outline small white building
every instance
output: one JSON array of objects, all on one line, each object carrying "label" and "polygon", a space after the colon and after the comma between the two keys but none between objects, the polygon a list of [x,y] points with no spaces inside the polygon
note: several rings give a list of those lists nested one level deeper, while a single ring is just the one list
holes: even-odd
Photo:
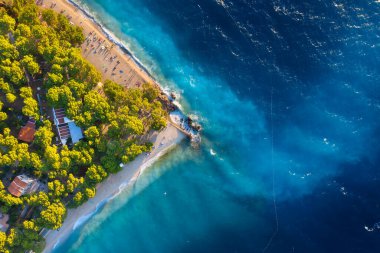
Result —
[{"label": "small white building", "polygon": [[65,114],[65,110],[62,108],[56,109],[52,109],[54,120],[54,122],[57,127],[57,129],[61,143],[65,145],[67,141],[71,136],[72,141],[75,145],[79,140],[83,138],[83,134],[81,128],[76,125],[73,120],[68,119]]}]

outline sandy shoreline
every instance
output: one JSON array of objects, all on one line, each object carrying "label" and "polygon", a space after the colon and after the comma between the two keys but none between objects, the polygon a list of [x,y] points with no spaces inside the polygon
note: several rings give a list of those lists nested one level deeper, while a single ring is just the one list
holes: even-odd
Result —
[{"label": "sandy shoreline", "polygon": [[[99,23],[88,13],[73,0],[44,0],[40,7],[51,9],[68,17],[71,23],[76,25],[82,27],[86,40],[81,46],[81,52],[84,58],[91,62],[102,75],[102,81],[109,79],[127,88],[134,87],[139,87],[144,83],[150,83],[156,85],[169,99],[169,92],[162,87],[131,52],[125,47],[119,39]],[[196,136],[200,139],[196,131],[192,130],[189,126],[185,127],[181,127],[181,123],[176,121],[170,116],[169,119],[179,129],[187,135],[192,138]],[[180,114],[180,118],[185,119],[187,118],[179,108],[176,114]]]},{"label": "sandy shoreline", "polygon": [[87,220],[104,204],[105,204],[126,187],[131,186],[138,178],[140,174],[146,167],[150,165],[160,157],[185,138],[185,135],[180,131],[170,124],[162,131],[158,133],[157,132],[150,136],[150,140],[154,143],[154,149],[149,156],[146,153],[139,156],[132,162],[125,165],[122,171],[111,175],[103,182],[98,185],[95,197],[91,199],[78,208],[68,210],[67,217],[59,231],[51,231],[45,236],[46,242],[46,246],[43,252],[46,253],[50,252],[59,244],[68,238],[71,232]]},{"label": "sandy shoreline", "polygon": [[[158,85],[154,79],[150,76],[130,53],[128,54],[121,49],[119,44],[115,44],[98,24],[70,2],[63,0],[44,0],[41,7],[46,8],[51,8],[53,3],[56,5],[52,9],[70,18],[70,22],[83,28],[84,35],[87,39],[81,46],[82,55],[90,62],[101,72],[103,81],[109,79],[114,81],[126,87],[134,87],[139,86],[145,82],[149,82]],[[123,170],[116,174],[111,175],[103,182],[98,185],[96,196],[76,209],[69,209],[65,221],[59,231],[49,231],[45,236],[46,242],[46,246],[43,252],[47,253],[52,251],[56,246],[66,240],[72,231],[90,218],[100,207],[106,203],[126,187],[134,183],[145,167],[149,166],[172,147],[180,142],[187,136],[170,123],[168,125],[164,130],[149,137],[155,148],[150,155],[144,154],[140,155],[132,162],[124,166]],[[106,42],[99,43],[99,39]],[[109,50],[102,49],[107,47]]]},{"label": "sandy shoreline", "polygon": [[[83,28],[83,33],[88,40],[80,46],[81,50],[83,56],[90,62],[101,72],[103,81],[107,79],[112,80],[126,87],[135,87],[147,82],[158,85],[154,79],[144,68],[131,53],[126,53],[127,49],[126,48],[122,49],[120,44],[121,42],[116,41],[116,37],[111,39],[115,41],[110,40],[111,35],[106,33],[105,28],[102,27],[80,9],[74,6],[72,2],[63,0],[44,0],[43,5],[39,5],[43,8],[49,8],[68,17],[72,23]],[[53,3],[55,3],[55,7],[51,8]],[[108,47],[109,50],[101,49]],[[99,43],[99,41],[106,41],[103,43]]]}]

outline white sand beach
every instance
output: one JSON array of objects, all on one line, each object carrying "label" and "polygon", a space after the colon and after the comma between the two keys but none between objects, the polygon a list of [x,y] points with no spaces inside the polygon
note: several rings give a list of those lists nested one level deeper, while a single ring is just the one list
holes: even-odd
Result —
[{"label": "white sand beach", "polygon": [[[62,14],[69,18],[71,23],[76,25],[82,27],[85,38],[89,38],[81,46],[82,55],[95,66],[102,75],[103,81],[108,79],[116,82],[125,87],[135,87],[147,82],[154,84],[156,84],[155,80],[129,55],[124,52],[121,48],[109,39],[100,26],[96,23],[83,12],[69,2],[64,0],[44,0],[42,5],[39,7],[50,9]],[[104,50],[107,46],[108,50]]]},{"label": "white sand beach", "polygon": [[[158,85],[155,81],[131,56],[127,54],[117,45],[107,38],[98,24],[69,2],[64,0],[44,0],[41,8],[49,8],[70,18],[70,22],[83,28],[84,36],[89,39],[81,45],[81,54],[101,72],[103,81],[109,79],[114,81],[126,87],[135,87],[140,85],[145,82],[149,82]],[[144,168],[149,165],[166,152],[181,141],[187,136],[175,127],[175,126],[168,122],[168,126],[162,131],[154,134],[150,136],[150,140],[154,145],[154,149],[149,155],[145,154],[140,155],[132,162],[124,166],[123,170],[116,174],[111,175],[103,182],[97,186],[96,196],[76,209],[69,209],[65,220],[62,227],[57,231],[50,231],[45,235],[46,241],[46,246],[43,252],[47,253],[52,251],[58,245],[68,238],[71,232],[96,212],[99,207],[119,192],[121,188],[130,186],[135,182]],[[103,49],[108,47],[108,51]]]},{"label": "white sand beach", "polygon": [[150,138],[155,147],[149,155],[145,153],[137,157],[133,162],[126,164],[122,170],[116,174],[112,174],[103,182],[98,185],[97,188],[96,196],[76,209],[69,209],[68,212],[67,217],[59,231],[49,231],[45,238],[46,240],[46,246],[43,252],[48,253],[52,251],[57,245],[67,239],[71,232],[79,226],[82,222],[86,220],[96,212],[97,208],[113,197],[114,195],[118,194],[121,188],[131,186],[138,178],[142,170],[153,162],[185,138],[184,134],[172,125],[170,123],[163,131],[153,134]]}]

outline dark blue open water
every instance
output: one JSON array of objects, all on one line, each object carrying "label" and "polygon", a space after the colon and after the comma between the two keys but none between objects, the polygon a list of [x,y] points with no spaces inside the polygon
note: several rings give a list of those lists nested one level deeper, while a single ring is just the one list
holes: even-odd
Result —
[{"label": "dark blue open water", "polygon": [[142,178],[133,188],[122,193],[73,234],[67,242],[57,248],[56,252],[269,252],[275,253],[290,252],[312,253],[335,252],[380,252],[380,204],[380,2],[372,0],[163,0],[81,0],[83,4],[109,29],[122,39],[125,43],[164,86],[181,91],[184,110],[198,115],[204,127],[202,148],[194,151],[186,142],[145,172]]}]

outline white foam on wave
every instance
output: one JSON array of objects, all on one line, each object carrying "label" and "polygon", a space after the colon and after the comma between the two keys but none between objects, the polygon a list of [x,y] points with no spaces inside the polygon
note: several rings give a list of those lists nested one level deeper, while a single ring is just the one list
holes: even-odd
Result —
[{"label": "white foam on wave", "polygon": [[92,217],[92,216],[96,214],[101,207],[105,205],[108,201],[112,199],[113,198],[108,198],[103,200],[97,204],[95,210],[86,215],[84,215],[77,219],[77,220],[74,225],[72,230],[74,230],[81,226],[82,225]]},{"label": "white foam on wave", "polygon": [[288,171],[289,175],[297,177],[300,179],[306,179],[308,177],[312,176],[312,173],[310,172],[305,173],[301,174],[294,172],[291,170]]},{"label": "white foam on wave", "polygon": [[[92,223],[90,227],[86,228],[86,230],[81,232],[81,236],[74,246],[80,244],[86,234],[90,233],[94,229],[101,223],[104,218],[109,216],[113,212],[117,210],[126,203],[123,201],[130,198],[123,198],[122,202],[118,201],[115,198],[125,191],[131,185],[138,179],[140,175],[144,173],[144,171],[154,163],[164,154],[171,148],[177,144],[173,143],[156,154],[152,158],[148,159],[141,165],[139,169],[139,173],[132,178],[129,182],[125,182],[120,185],[118,191],[110,197],[104,200],[97,204],[96,209],[92,212],[79,218],[73,226],[73,230],[75,230],[86,222],[99,211],[99,209],[107,203],[111,201],[116,201],[114,206],[113,204],[111,208],[106,209],[105,212],[100,212],[100,215],[97,219],[95,223]],[[135,195],[138,192],[134,192]]]},{"label": "white foam on wave", "polygon": [[129,56],[130,56],[135,63],[158,84],[162,87],[157,81],[155,78],[148,70],[141,61],[141,60],[136,57],[132,52],[128,46],[113,33],[108,29],[98,20],[94,14],[90,9],[90,8],[81,2],[80,3],[74,0],[66,0],[70,3],[80,10],[81,10],[84,15],[96,24],[109,40],[119,46],[121,50]]},{"label": "white foam on wave", "polygon": [[136,55],[132,53],[132,51],[128,45],[124,41],[120,39],[111,31],[105,27],[99,19],[90,9],[87,5],[80,1],[74,0],[66,0],[71,4],[80,10],[81,10],[84,15],[89,19],[96,24],[109,40],[117,45],[121,49],[123,53],[127,55],[136,63],[138,67],[148,75],[158,86],[160,86],[162,91],[170,98],[170,93],[167,88],[160,83],[158,81],[151,73],[151,72]]},{"label": "white foam on wave", "polygon": [[53,246],[53,250],[54,249],[59,245],[60,241],[60,240],[59,238]]},{"label": "white foam on wave", "polygon": [[376,222],[378,223],[375,223],[372,227],[364,226],[364,229],[369,232],[374,232],[372,231],[379,230],[380,228],[380,222]]},{"label": "white foam on wave", "polygon": [[136,181],[141,174],[143,174],[146,169],[152,165],[163,155],[170,149],[176,145],[176,143],[173,143],[160,151],[151,158],[144,161],[142,165],[140,165],[139,171],[137,175],[136,177],[136,175],[127,182],[123,182],[119,187],[117,192],[110,197],[103,200],[97,204],[95,209],[94,211],[82,216],[78,218],[74,225],[72,230],[75,230],[86,222],[99,211],[100,208],[110,201],[114,199],[122,193],[131,183]]},{"label": "white foam on wave", "polygon": [[120,185],[117,192],[110,197],[109,200],[112,200],[121,194],[126,187],[127,187],[129,183],[124,183],[120,184]]},{"label": "white foam on wave", "polygon": [[[152,70],[146,67],[143,63],[136,55],[132,53],[132,51],[128,45],[122,40],[118,38],[115,34],[105,27],[96,15],[91,11],[89,7],[80,1],[74,0],[66,0],[75,7],[79,9],[84,15],[98,26],[101,31],[109,40],[117,45],[123,53],[131,58],[141,70],[147,74],[160,88],[166,96],[170,99],[170,95],[172,92],[167,86],[163,86],[151,73]],[[185,115],[183,106],[177,99],[173,103],[178,107],[179,111]],[[190,80],[190,84],[196,80],[191,77]]]},{"label": "white foam on wave", "polygon": [[213,149],[210,149],[210,153],[213,157],[214,156],[217,154]]},{"label": "white foam on wave", "polygon": [[148,168],[151,166],[165,154],[169,149],[173,148],[176,144],[177,143],[172,143],[172,144],[168,146],[164,149],[160,151],[151,158],[146,161],[143,165],[141,165],[140,171],[140,175]]}]

